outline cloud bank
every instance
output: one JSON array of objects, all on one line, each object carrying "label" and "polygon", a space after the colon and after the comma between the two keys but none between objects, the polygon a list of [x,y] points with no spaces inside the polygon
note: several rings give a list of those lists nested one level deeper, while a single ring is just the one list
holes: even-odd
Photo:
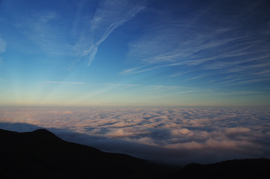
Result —
[{"label": "cloud bank", "polygon": [[230,159],[239,158],[270,157],[270,147],[269,143],[270,135],[270,127],[268,123],[270,117],[270,113],[269,109],[257,108],[153,108],[96,108],[92,107],[84,108],[60,107],[55,108],[47,107],[2,107],[0,110],[0,128],[18,131],[27,131],[42,127],[49,129],[65,140],[92,146],[108,152],[116,152],[129,154],[137,157],[170,163],[184,164],[194,162],[207,163]]}]

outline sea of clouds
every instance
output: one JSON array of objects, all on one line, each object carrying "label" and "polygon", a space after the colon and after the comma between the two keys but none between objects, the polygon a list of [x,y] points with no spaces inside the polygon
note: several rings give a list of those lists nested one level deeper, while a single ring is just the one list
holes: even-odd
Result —
[{"label": "sea of clouds", "polygon": [[184,108],[172,107],[168,108],[156,107],[121,107],[123,108],[115,107],[0,107],[0,128],[3,129],[21,132],[32,131],[39,128],[45,128],[53,132],[62,139],[69,141],[87,145],[109,152],[125,153],[136,157],[174,164],[185,164],[193,162],[206,163],[216,162],[230,159],[270,157],[270,108],[217,108],[195,107]]}]

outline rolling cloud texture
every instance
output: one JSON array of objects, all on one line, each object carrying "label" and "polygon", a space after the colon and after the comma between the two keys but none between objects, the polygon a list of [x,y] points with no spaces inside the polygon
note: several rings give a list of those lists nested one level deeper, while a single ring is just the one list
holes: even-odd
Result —
[{"label": "rolling cloud texture", "polygon": [[86,108],[64,107],[55,108],[49,107],[3,107],[0,111],[0,128],[15,131],[30,131],[42,127],[50,130],[65,140],[92,146],[105,151],[123,153],[142,158],[160,161],[168,163],[186,164],[192,162],[208,163],[237,158],[247,158],[270,157],[270,147],[269,143],[270,135],[270,125],[269,127],[270,112],[268,109],[258,108],[254,109],[248,108],[148,108],[106,108],[90,107]]}]

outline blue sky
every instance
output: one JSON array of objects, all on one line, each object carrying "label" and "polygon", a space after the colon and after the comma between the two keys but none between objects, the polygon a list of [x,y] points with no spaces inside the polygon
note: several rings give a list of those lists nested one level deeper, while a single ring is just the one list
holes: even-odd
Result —
[{"label": "blue sky", "polygon": [[269,0],[209,1],[191,0],[187,1],[161,0],[150,1],[142,0],[83,0],[79,1],[67,0],[40,1],[30,0],[0,0],[0,105],[42,105],[107,106],[243,106],[270,106],[270,4]]}]

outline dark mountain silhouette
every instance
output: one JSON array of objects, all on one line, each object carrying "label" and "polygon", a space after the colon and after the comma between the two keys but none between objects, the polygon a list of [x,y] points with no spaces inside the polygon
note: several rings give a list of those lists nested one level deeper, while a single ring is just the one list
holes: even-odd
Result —
[{"label": "dark mountain silhouette", "polygon": [[176,172],[174,172],[174,176],[170,178],[179,179],[185,178],[192,179],[198,178],[217,179],[215,178],[222,179],[233,179],[231,178],[238,179],[270,179],[270,160],[268,159],[245,159],[241,160],[233,160],[225,161],[218,163],[203,165],[194,163],[187,165],[180,169]]},{"label": "dark mountain silhouette", "polygon": [[107,153],[94,148],[78,144],[67,142],[59,138],[52,133],[44,129],[40,129],[35,131],[23,133],[12,132],[4,130],[0,130],[0,142],[1,146],[0,151],[0,178],[26,178],[30,177],[41,178],[114,178],[158,178],[169,171],[171,168],[156,165],[144,160],[138,159],[127,155]]},{"label": "dark mountain silhouette", "polygon": [[44,129],[40,129],[32,132],[21,133],[8,131],[0,129],[0,178],[119,178],[169,178],[167,179],[197,178],[270,178],[270,159],[251,159],[227,161],[214,164],[203,165],[197,164],[190,164],[183,167],[174,167],[155,164],[145,160],[139,159],[126,155],[122,154],[106,153],[94,148],[78,144],[67,142],[59,138],[52,133]]}]

